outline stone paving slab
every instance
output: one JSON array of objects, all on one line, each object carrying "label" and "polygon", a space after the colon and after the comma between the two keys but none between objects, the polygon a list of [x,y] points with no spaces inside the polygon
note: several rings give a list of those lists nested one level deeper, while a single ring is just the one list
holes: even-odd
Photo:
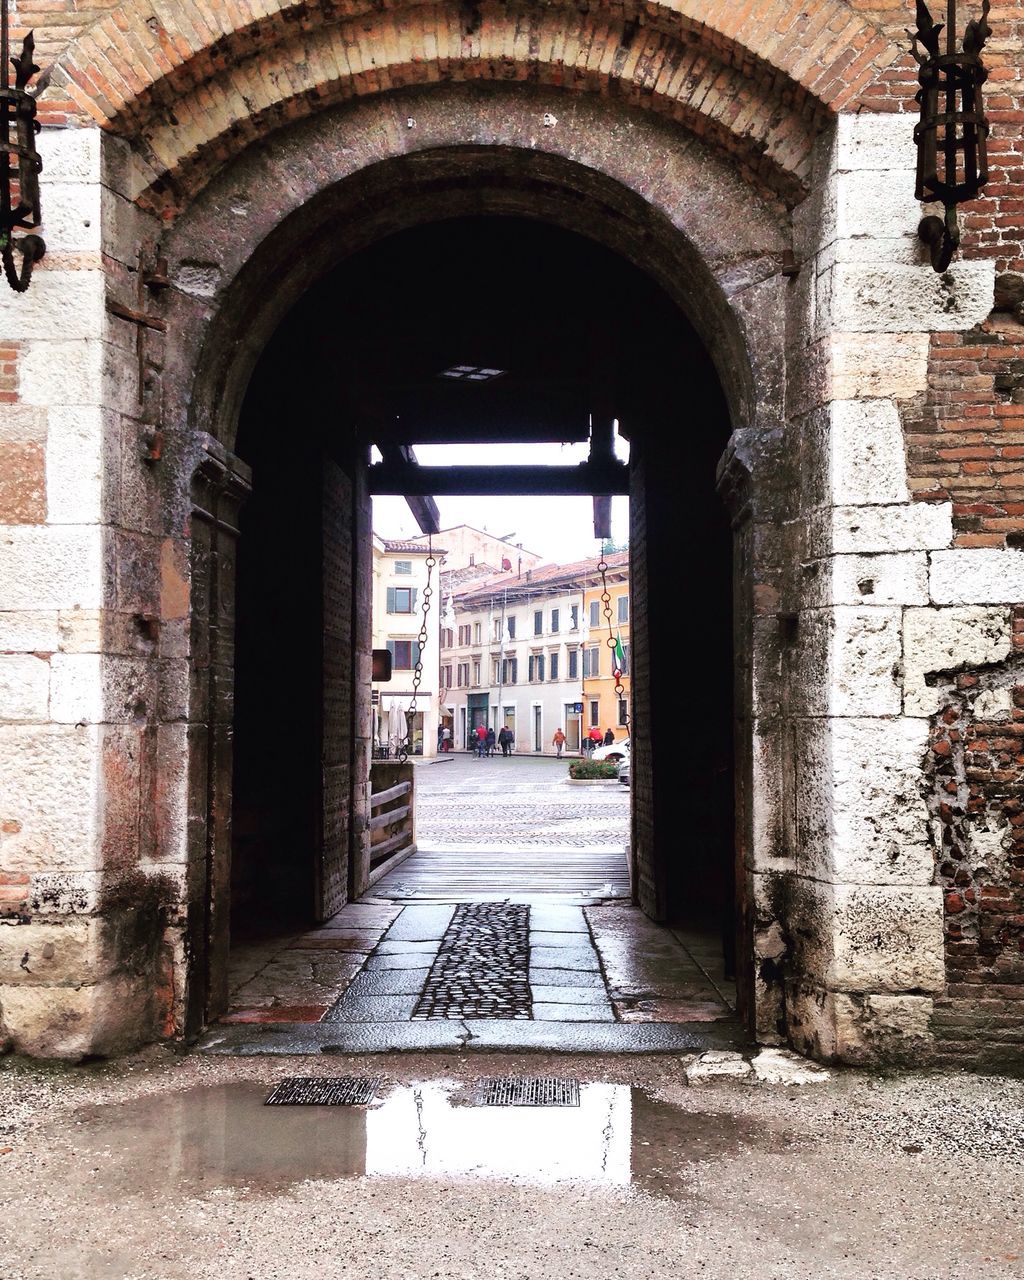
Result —
[{"label": "stone paving slab", "polygon": [[535,1004],[576,1005],[594,1005],[599,1003],[611,1008],[611,1003],[601,987],[589,987],[531,984],[532,997]]},{"label": "stone paving slab", "polygon": [[453,905],[412,904],[404,907],[400,916],[390,929],[387,935],[390,941],[440,941],[450,924],[455,909]]},{"label": "stone paving slab", "polygon": [[366,963],[364,971],[391,970],[401,970],[405,969],[420,970],[431,963],[439,945],[440,939],[431,944],[432,951],[401,952],[383,953],[377,952],[370,956]]},{"label": "stone paving slab", "polygon": [[535,1001],[532,1007],[534,1020],[556,1022],[615,1022],[615,1016],[611,1005],[606,1001],[599,1004],[582,1004],[544,1003]]},{"label": "stone paving slab", "polygon": [[592,947],[574,946],[572,947],[536,947],[531,949],[531,967],[580,971],[599,971],[600,965],[597,954]]},{"label": "stone paving slab", "polygon": [[401,969],[364,971],[353,979],[346,993],[346,1000],[362,997],[370,997],[401,994],[418,995],[423,988],[429,971],[426,967],[413,969]]},{"label": "stone paving slab", "polygon": [[529,974],[530,987],[545,986],[596,988],[604,992],[605,985],[600,973],[596,969],[586,970],[559,969],[531,963]]},{"label": "stone paving slab", "polygon": [[369,1023],[269,1024],[252,1026],[219,1026],[204,1035],[194,1046],[199,1053],[235,1056],[325,1054],[366,1054],[414,1051],[549,1051],[571,1053],[701,1053],[712,1049],[745,1047],[746,1041],[735,1027],[723,1028],[723,1024],[707,1024],[694,1027],[664,1024],[586,1023],[479,1020],[470,1024],[441,1021]]},{"label": "stone paving slab", "polygon": [[589,936],[589,930],[585,916],[581,907],[558,906],[545,903],[533,903],[531,907],[531,929],[543,932],[584,934]]},{"label": "stone paving slab", "polygon": [[408,955],[421,954],[432,957],[438,951],[438,940],[418,941],[412,941],[394,940],[386,936],[377,948],[374,954],[378,955]]},{"label": "stone paving slab", "polygon": [[328,1010],[323,1019],[324,1023],[343,1022],[388,1022],[411,1019],[418,998],[416,994],[395,994],[374,996],[348,996]]}]

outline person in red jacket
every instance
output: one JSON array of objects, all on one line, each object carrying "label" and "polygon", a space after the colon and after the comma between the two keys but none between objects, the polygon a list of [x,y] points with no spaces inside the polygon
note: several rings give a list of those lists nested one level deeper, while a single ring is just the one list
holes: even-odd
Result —
[{"label": "person in red jacket", "polygon": [[482,758],[486,756],[487,748],[487,727],[482,723],[477,726],[475,731],[477,742],[477,753],[478,757]]}]

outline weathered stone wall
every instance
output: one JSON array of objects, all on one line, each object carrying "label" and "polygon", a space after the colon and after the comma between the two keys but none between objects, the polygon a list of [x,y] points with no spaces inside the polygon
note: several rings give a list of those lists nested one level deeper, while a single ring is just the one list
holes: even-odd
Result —
[{"label": "weathered stone wall", "polygon": [[[272,4],[255,20],[231,4],[162,5],[159,17],[132,1],[114,6],[34,7],[45,58],[61,57],[43,101],[47,256],[28,295],[0,301],[0,907],[0,1027],[15,1047],[38,1053],[104,1052],[185,1026],[199,937],[211,908],[204,857],[212,811],[194,803],[209,723],[194,682],[193,479],[204,458],[234,474],[232,427],[253,362],[276,323],[306,286],[343,253],[408,220],[466,210],[523,211],[588,230],[656,275],[693,318],[718,366],[734,424],[732,491],[749,490],[740,561],[750,572],[739,600],[740,710],[748,727],[740,839],[758,1030],[830,1058],[975,1054],[977,1040],[1012,1045],[1019,974],[1018,673],[1011,609],[1024,598],[1018,456],[1020,329],[1014,274],[1024,272],[1024,219],[1019,208],[1022,4],[994,6],[989,104],[993,125],[991,194],[968,211],[964,260],[940,278],[921,262],[910,145],[912,64],[894,45],[906,20],[903,4],[696,3],[616,16],[487,8],[478,19],[426,5],[384,18],[327,5]],[[168,336],[148,329],[140,365],[136,326],[107,313],[108,298],[167,319]],[[138,285],[159,241],[170,260],[172,288],[162,297]],[[799,276],[780,276],[791,242]],[[503,80],[480,89],[444,80]],[[979,1010],[973,987],[999,1004]]]}]

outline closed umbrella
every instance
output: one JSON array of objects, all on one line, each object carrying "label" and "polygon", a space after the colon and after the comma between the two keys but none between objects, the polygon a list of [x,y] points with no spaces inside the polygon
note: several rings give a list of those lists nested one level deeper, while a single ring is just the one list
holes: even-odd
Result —
[{"label": "closed umbrella", "polygon": [[388,720],[388,741],[392,752],[398,751],[405,740],[407,735],[407,724],[405,712],[399,700],[393,697],[390,701]]}]

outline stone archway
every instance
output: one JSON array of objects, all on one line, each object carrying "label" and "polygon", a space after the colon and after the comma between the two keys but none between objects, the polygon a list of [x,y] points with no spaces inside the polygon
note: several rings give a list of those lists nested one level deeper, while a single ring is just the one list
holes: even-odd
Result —
[{"label": "stone archway", "polygon": [[[235,31],[200,4],[174,36],[132,0],[92,25],[63,58],[46,99],[57,120],[93,118],[105,132],[60,128],[43,135],[52,194],[77,213],[47,232],[52,253],[20,321],[26,344],[60,343],[61,387],[43,388],[29,351],[21,398],[51,416],[48,466],[75,479],[50,518],[71,527],[11,540],[15,577],[47,553],[47,602],[75,618],[55,665],[54,731],[32,743],[42,787],[69,794],[76,844],[61,806],[21,805],[12,844],[19,881],[68,925],[80,986],[54,979],[43,1011],[17,985],[4,988],[4,1018],[18,1044],[38,1052],[101,1052],[184,1029],[193,919],[211,910],[205,858],[216,808],[190,809],[187,774],[210,776],[205,722],[191,718],[192,516],[199,485],[213,485],[225,530],[246,477],[231,456],[232,424],[251,363],[278,316],[337,252],[318,232],[324,216],[344,216],[352,235],[376,236],[396,217],[380,200],[409,184],[423,217],[455,198],[461,161],[502,160],[457,198],[515,211],[526,183],[530,215],[568,223],[594,216],[593,234],[654,273],[692,316],[729,392],[734,438],[720,475],[737,523],[746,641],[738,646],[740,683],[749,691],[747,798],[739,838],[749,890],[753,1004],[760,1035],[785,1038],[826,1058],[928,1051],[934,995],[942,991],[941,912],[920,785],[928,719],[906,691],[899,657],[914,638],[905,607],[931,608],[922,563],[953,542],[948,502],[915,503],[908,487],[898,402],[925,390],[929,332],[970,329],[991,309],[992,265],[972,261],[935,280],[919,271],[908,135],[901,119],[833,114],[885,76],[890,49],[867,20],[836,0],[784,41],[777,34],[787,3],[681,5],[603,23],[601,15],[514,13],[499,6],[466,13],[412,6],[387,24],[329,6],[284,5]],[[142,900],[157,922],[142,941],[121,927]],[[143,344],[122,314],[130,302],[153,312]],[[169,258],[171,289],[159,300],[160,270],[140,281],[162,252]],[[75,748],[72,786],[60,782],[60,743]],[[862,561],[883,555],[891,576],[879,582]],[[866,819],[855,803],[866,786],[878,803]],[[60,333],[44,309],[60,301]],[[95,610],[92,632],[77,616]]]},{"label": "stone archway", "polygon": [[[247,157],[208,188],[163,239],[172,277],[182,284],[167,301],[171,331],[179,337],[165,350],[162,383],[169,463],[178,447],[182,481],[204,437],[210,456],[229,451],[217,475],[237,475],[239,468],[230,462],[240,402],[254,362],[274,328],[295,300],[330,267],[385,233],[421,222],[466,212],[522,215],[585,232],[653,274],[698,324],[728,387],[731,413],[758,435],[758,422],[776,420],[783,408],[756,388],[767,380],[759,373],[780,359],[779,273],[785,242],[777,204],[762,201],[752,206],[728,165],[706,153],[685,152],[663,178],[663,191],[677,197],[660,209],[651,190],[637,192],[644,173],[623,149],[607,145],[619,113],[597,104],[575,110],[570,137],[559,142],[557,125],[548,125],[543,152],[532,137],[537,122],[562,110],[566,95],[490,89],[415,94],[323,115],[275,138],[274,150]],[[349,176],[325,186],[317,155],[340,150],[337,138],[374,137],[398,120],[415,136],[413,148],[388,159],[347,147]],[[207,815],[205,829],[214,833],[217,783],[229,770],[230,745],[225,737],[219,748],[222,763],[208,761],[190,788],[189,811]],[[667,900],[653,845],[651,802],[637,833],[649,910],[664,914]],[[207,544],[192,542],[190,570],[223,601],[232,596],[232,554],[210,560]],[[330,471],[353,503],[357,528],[368,521],[355,458],[338,455]],[[201,934],[211,923],[209,908],[201,901],[190,908],[195,962],[223,968],[224,941],[213,943],[207,960]],[[196,878],[223,894],[228,832],[220,830],[204,850],[207,870]],[[266,199],[268,167],[290,174],[292,212],[285,218],[279,202]],[[208,743],[218,739],[214,702],[205,694],[193,706],[209,726]],[[667,139],[666,127],[640,115],[628,122],[631,132]],[[702,203],[677,199],[699,176],[703,190]],[[489,119],[501,144],[486,146],[478,141]],[[353,791],[351,819],[355,829],[366,799]],[[227,206],[246,229],[244,237],[222,219]],[[728,297],[715,273],[724,268],[732,295]],[[210,655],[215,641],[195,644]],[[692,180],[680,170],[691,163]],[[642,520],[635,534],[642,547]],[[228,576],[215,579],[218,564]],[[642,679],[634,696],[644,698]]]}]

